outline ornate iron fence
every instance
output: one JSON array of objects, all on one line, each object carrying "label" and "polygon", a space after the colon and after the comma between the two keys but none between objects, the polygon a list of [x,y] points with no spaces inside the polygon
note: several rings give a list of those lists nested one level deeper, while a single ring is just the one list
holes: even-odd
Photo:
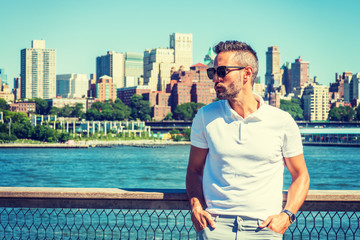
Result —
[{"label": "ornate iron fence", "polygon": [[[139,190],[131,189],[126,190],[116,189],[39,188],[0,188],[0,239],[196,239],[197,235],[191,223],[191,215],[186,195],[184,190],[149,190],[143,189]],[[284,239],[360,239],[360,191],[310,191],[306,201],[298,215],[296,221],[284,235]]]}]

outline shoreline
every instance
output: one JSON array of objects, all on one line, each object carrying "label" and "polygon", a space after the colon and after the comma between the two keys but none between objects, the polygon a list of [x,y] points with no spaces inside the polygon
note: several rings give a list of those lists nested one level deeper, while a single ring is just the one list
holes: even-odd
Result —
[{"label": "shoreline", "polygon": [[104,147],[123,146],[144,147],[163,147],[169,145],[190,145],[190,141],[183,141],[177,142],[169,140],[114,140],[110,141],[102,140],[83,140],[70,143],[33,143],[35,144],[29,143],[4,143],[0,144],[0,148],[81,148]]}]

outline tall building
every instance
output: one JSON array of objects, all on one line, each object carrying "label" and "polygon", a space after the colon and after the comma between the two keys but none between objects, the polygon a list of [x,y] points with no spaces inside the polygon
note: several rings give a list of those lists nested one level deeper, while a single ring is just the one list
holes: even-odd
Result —
[{"label": "tall building", "polygon": [[85,97],[87,96],[88,86],[88,82],[87,75],[85,74],[58,74],[60,75],[56,75],[57,90],[57,94],[55,95],[65,98],[80,98]]},{"label": "tall building", "polygon": [[174,33],[170,35],[170,48],[175,50],[174,51],[174,58],[175,64],[179,64],[183,66],[184,66],[185,69],[189,69],[192,64],[193,60],[193,47],[192,34],[191,34]]},{"label": "tall building", "polygon": [[287,94],[293,93],[292,85],[291,74],[291,66],[289,62],[284,63],[281,68],[282,78],[282,84],[284,85],[286,93]]},{"label": "tall building", "polygon": [[343,74],[340,74],[336,73],[335,80],[336,80],[335,83],[330,83],[330,90],[329,88],[330,98],[334,101],[335,101],[339,99],[343,99],[344,97],[344,91],[345,81],[347,78],[351,79],[352,75],[352,73],[350,72],[343,72]]},{"label": "tall building", "polygon": [[124,61],[125,67],[125,71],[124,75],[125,79],[124,87],[131,87],[139,85],[142,85],[143,79],[143,54],[139,53],[130,52],[126,52],[125,55],[125,63]]},{"label": "tall building", "polygon": [[266,65],[265,84],[268,85],[272,85],[276,88],[282,85],[282,78],[280,60],[280,52],[277,46],[270,46],[272,47],[268,47],[268,51],[266,53]]},{"label": "tall building", "polygon": [[41,98],[45,99],[52,98],[56,96],[56,49],[45,49],[45,40],[33,40],[31,48],[26,48],[21,50],[21,98]]},{"label": "tall building", "polygon": [[306,88],[305,86],[303,94],[304,106],[304,117],[306,120],[313,121],[324,121],[328,120],[329,108],[329,87],[323,85],[319,85],[315,82],[316,83],[310,83]]},{"label": "tall building", "polygon": [[97,101],[101,101],[102,102],[111,100],[114,102],[115,102],[116,96],[116,89],[111,77],[109,76],[103,75],[105,76],[100,77],[95,86],[96,90],[96,94],[95,97]]},{"label": "tall building", "polygon": [[353,74],[351,77],[349,76],[345,79],[344,86],[344,101],[350,103],[355,106],[356,104],[356,107],[359,103],[360,99],[360,73],[355,73],[357,74]]},{"label": "tall building", "polygon": [[21,83],[20,78],[14,78],[14,87],[12,91],[14,95],[14,99],[17,100],[21,98]]},{"label": "tall building", "polygon": [[7,75],[5,74],[5,70],[1,68],[0,69],[0,87],[3,83],[7,84]]},{"label": "tall building", "polygon": [[297,87],[302,87],[308,82],[310,74],[309,69],[309,62],[303,61],[300,56],[299,58],[296,59],[294,63],[291,64],[291,85],[292,89],[296,88]]},{"label": "tall building", "polygon": [[114,51],[109,51],[108,50],[107,55],[97,57],[96,60],[96,72],[97,80],[99,80],[102,76],[106,75],[111,77],[113,82],[114,83],[116,88],[121,88],[125,86],[124,80],[125,65],[124,67],[125,58],[125,54],[121,53],[118,53]]},{"label": "tall building", "polygon": [[10,102],[10,101],[13,102],[14,100],[14,94],[10,91],[9,87],[6,83],[2,83],[0,86],[0,98],[4,99],[5,101]]},{"label": "tall building", "polygon": [[166,85],[170,83],[171,71],[172,68],[178,69],[182,66],[184,69],[188,70],[192,64],[192,34],[174,33],[170,35],[170,48],[157,48],[150,50],[148,49],[144,51],[144,85],[148,85],[152,91],[165,91]]},{"label": "tall building", "polygon": [[174,111],[178,105],[191,102],[202,103],[206,105],[212,102],[216,99],[216,93],[214,89],[214,82],[207,77],[206,68],[207,70],[208,66],[204,64],[198,63],[190,67],[190,71],[184,71],[182,67],[177,71],[172,70],[171,82],[167,86],[166,92],[171,93],[169,101],[169,105],[171,106],[171,110]]}]

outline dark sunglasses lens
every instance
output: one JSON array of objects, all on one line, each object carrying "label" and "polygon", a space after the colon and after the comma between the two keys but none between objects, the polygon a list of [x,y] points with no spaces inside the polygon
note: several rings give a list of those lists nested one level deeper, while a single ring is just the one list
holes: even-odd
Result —
[{"label": "dark sunglasses lens", "polygon": [[215,68],[208,68],[207,70],[207,74],[209,78],[209,79],[213,79],[215,74],[215,70],[216,72]]},{"label": "dark sunglasses lens", "polygon": [[217,72],[218,76],[222,78],[226,76],[226,66],[221,66],[217,68]]}]

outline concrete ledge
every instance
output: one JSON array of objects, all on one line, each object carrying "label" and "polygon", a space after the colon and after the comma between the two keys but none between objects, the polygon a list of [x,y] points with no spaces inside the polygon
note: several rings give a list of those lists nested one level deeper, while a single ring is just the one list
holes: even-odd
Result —
[{"label": "concrete ledge", "polygon": [[[10,207],[15,208],[19,207],[36,208],[86,208],[109,209],[168,209],[189,210],[188,198],[184,189],[128,189],[106,188],[51,188],[29,187],[0,187],[0,207]],[[300,210],[305,211],[359,211],[360,207],[360,191],[356,190],[310,190],[305,202]],[[285,203],[287,194],[286,190],[283,195]]]}]

